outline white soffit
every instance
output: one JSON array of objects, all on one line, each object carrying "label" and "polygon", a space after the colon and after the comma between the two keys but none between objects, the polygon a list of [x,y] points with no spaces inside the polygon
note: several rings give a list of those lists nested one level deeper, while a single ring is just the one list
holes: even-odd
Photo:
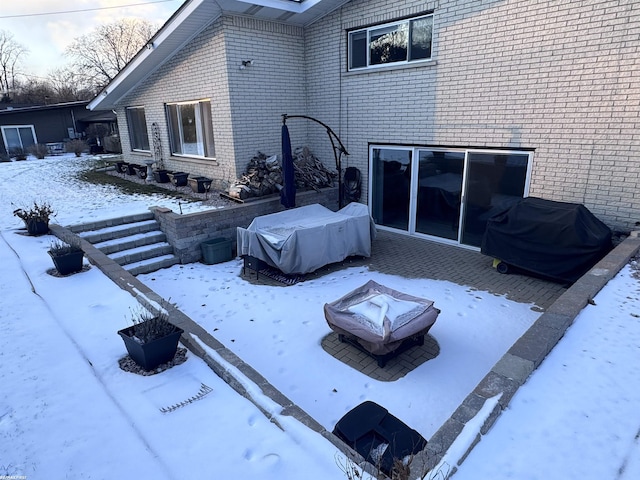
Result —
[{"label": "white soffit", "polygon": [[278,21],[298,26],[309,25],[351,0],[187,0],[161,28],[150,41],[87,106],[88,109],[110,110],[115,108],[123,97],[163,64],[207,26],[223,14],[237,14],[259,19]]}]

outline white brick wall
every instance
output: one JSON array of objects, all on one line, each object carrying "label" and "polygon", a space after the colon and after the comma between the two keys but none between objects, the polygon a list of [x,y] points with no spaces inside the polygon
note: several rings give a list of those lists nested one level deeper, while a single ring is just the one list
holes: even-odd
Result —
[{"label": "white brick wall", "polygon": [[[636,194],[640,152],[639,106],[640,96],[640,3],[634,0],[572,1],[543,0],[469,1],[376,1],[354,0],[305,30],[309,115],[318,117],[336,129],[351,153],[346,163],[367,172],[368,143],[401,143],[445,146],[535,149],[530,194],[550,199],[583,203],[613,228],[630,229],[640,218],[640,195]],[[434,63],[420,67],[346,74],[346,29],[411,15],[434,8]],[[333,158],[325,134],[310,131],[309,143],[322,157]]]},{"label": "white brick wall", "polygon": [[[207,28],[123,100],[118,111],[118,119],[121,130],[123,150],[127,161],[142,162],[150,155],[131,152],[124,111],[127,106],[144,105],[150,136],[152,123],[157,121],[161,132],[165,163],[168,169],[188,171],[192,175],[205,175],[220,181],[221,185],[233,180],[243,172],[252,156],[259,150],[270,155],[280,152],[281,113],[303,113],[305,94],[303,60],[304,47],[302,29],[269,22],[261,22],[239,17],[223,17]],[[205,99],[211,100],[216,160],[193,159],[170,156],[168,133],[164,107],[165,103]],[[292,140],[303,138],[305,131],[291,127]],[[239,68],[243,60],[254,60],[254,64],[243,69]]]},{"label": "white brick wall", "polygon": [[[270,156],[281,152],[281,114],[305,114],[304,40],[303,29],[276,23],[257,21],[244,17],[227,17],[225,25],[229,66],[229,78],[231,101],[231,115],[236,157],[240,174],[258,150]],[[293,148],[304,141],[306,130],[296,123],[288,122]],[[242,60],[254,60],[254,64],[242,70],[238,69]]]},{"label": "white brick wall", "polygon": [[[151,124],[155,122],[159,125],[165,165],[168,169],[186,171],[194,175],[204,175],[218,179],[226,178],[231,174],[235,175],[235,164],[231,125],[229,121],[230,115],[229,89],[227,81],[227,62],[225,54],[225,41],[222,28],[222,21],[218,20],[198,35],[180,52],[161,67],[128,95],[121,103],[117,111],[122,141],[123,152],[127,161],[136,162],[143,161],[148,155],[131,152],[124,112],[127,106],[141,105],[145,107],[145,112],[150,138],[150,147],[153,152]],[[213,129],[216,153],[216,160],[210,160],[179,158],[171,156],[165,112],[165,103],[185,101],[195,101],[209,98],[211,102]]]}]

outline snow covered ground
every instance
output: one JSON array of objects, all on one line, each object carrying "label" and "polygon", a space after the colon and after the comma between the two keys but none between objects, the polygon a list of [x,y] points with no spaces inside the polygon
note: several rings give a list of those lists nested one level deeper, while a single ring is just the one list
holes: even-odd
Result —
[{"label": "snow covered ground", "polygon": [[[144,211],[153,204],[178,210],[177,200],[162,196],[124,195],[115,188],[79,183],[72,173],[91,164],[91,159],[66,156],[0,164],[0,292],[0,475],[22,475],[28,478],[301,478],[345,478],[338,451],[331,443],[280,413],[277,407],[244,379],[259,404],[278,419],[285,431],[273,424],[250,402],[238,395],[191,353],[185,363],[153,377],[142,377],[119,370],[117,360],[126,353],[116,330],[127,326],[135,300],[112,283],[97,268],[62,279],[45,273],[53,265],[46,252],[53,237],[27,237],[18,233],[23,223],[10,212],[36,201],[48,201],[57,210],[56,222],[65,225]],[[213,266],[198,264],[176,266],[139,278],[190,316],[329,430],[345,412],[365,400],[374,400],[429,438],[498,359],[539,315],[528,306],[447,282],[406,279],[352,267],[286,288],[249,284],[240,278],[241,263],[236,260]],[[515,396],[509,408],[463,464],[455,478],[582,478],[639,478],[638,409],[640,377],[633,368],[640,357],[640,294],[628,266],[596,297],[596,305],[587,307],[554,351]],[[430,333],[438,341],[441,354],[396,382],[379,382],[349,368],[323,351],[320,342],[330,331],[323,317],[322,306],[371,279],[412,295],[429,297],[443,311]],[[197,395],[203,383],[213,390],[201,399],[167,414],[159,411]]]}]

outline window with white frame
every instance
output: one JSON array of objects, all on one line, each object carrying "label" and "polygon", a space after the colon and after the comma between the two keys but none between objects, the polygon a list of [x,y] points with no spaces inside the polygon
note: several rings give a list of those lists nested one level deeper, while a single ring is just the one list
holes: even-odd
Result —
[{"label": "window with white frame", "polygon": [[433,26],[433,14],[417,17],[370,27],[349,32],[348,37],[348,46],[349,70],[353,70],[377,67],[392,64],[400,64],[431,59],[432,36]]},{"label": "window with white frame", "polygon": [[13,152],[21,150],[24,151],[29,147],[37,143],[34,126],[32,125],[18,125],[16,126],[2,126],[1,128],[3,141],[6,151],[10,154]]},{"label": "window with white frame", "polygon": [[148,132],[144,107],[139,106],[135,107],[127,107],[126,112],[130,143],[131,149],[135,151],[150,151],[150,146]]},{"label": "window with white frame", "polygon": [[213,158],[215,154],[210,101],[206,100],[191,102],[184,102],[167,104],[166,109],[169,129],[171,150],[172,154],[179,155]]}]

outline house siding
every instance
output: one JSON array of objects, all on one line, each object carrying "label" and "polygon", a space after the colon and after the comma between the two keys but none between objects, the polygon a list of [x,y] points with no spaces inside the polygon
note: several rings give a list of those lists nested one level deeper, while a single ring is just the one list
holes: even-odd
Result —
[{"label": "house siding", "polygon": [[[578,1],[401,1],[395,2],[354,0],[305,30],[309,113],[335,128],[351,154],[342,165],[359,167],[366,179],[369,143],[377,143],[535,150],[529,194],[554,200],[582,203],[614,229],[629,230],[639,219],[640,196],[635,192],[640,169],[639,86],[640,4],[632,0]],[[347,30],[429,11],[434,10],[433,62],[418,66],[355,72],[346,72]],[[329,142],[310,131],[309,144],[323,156],[331,155]]]},{"label": "house siding", "polygon": [[[69,128],[76,133],[82,132],[81,124],[90,112],[87,110],[85,105],[77,105],[75,106],[70,106],[31,108],[23,110],[19,108],[12,110],[0,110],[0,126],[21,126],[30,125],[34,127],[37,143],[61,142],[69,140]],[[0,146],[4,151],[4,144],[0,135]]]},{"label": "house siding", "polygon": [[[151,154],[131,152],[125,110],[127,106],[144,105],[152,152],[153,148],[151,124],[155,122],[159,125],[165,168],[186,171],[194,176],[201,175],[215,179],[218,188],[224,188],[243,173],[251,158],[259,151],[272,155],[280,151],[281,114],[291,110],[304,109],[305,94],[303,61],[304,61],[303,29],[280,24],[233,16],[220,18],[198,35],[193,40],[126,97],[117,111],[119,124],[125,127],[120,129],[125,161],[143,163]],[[167,124],[164,104],[174,102],[206,99],[211,99],[213,129],[216,154],[214,159],[195,159],[171,156]],[[253,65],[240,70],[242,60],[254,60]],[[303,128],[296,132],[296,138],[302,138],[305,133]]]},{"label": "house siding", "polygon": [[[252,157],[259,151],[271,156],[281,152],[281,136],[282,114],[304,114],[306,110],[306,92],[304,62],[304,40],[303,29],[298,27],[234,16],[225,18],[225,34],[227,39],[229,66],[229,82],[233,87],[230,92],[232,109],[231,114],[239,173],[243,172]],[[306,125],[290,121],[289,128],[293,147],[303,146],[306,138]],[[254,64],[240,70],[242,60],[253,60]]]},{"label": "house siding", "polygon": [[[169,60],[121,101],[117,111],[119,124],[125,127],[120,129],[124,156],[127,162],[142,163],[152,155],[131,151],[126,119],[126,106],[144,106],[150,142],[150,147],[153,152],[152,124],[157,123],[161,141],[164,164],[166,169],[186,171],[195,176],[204,175],[219,179],[229,175],[234,168],[232,129],[228,120],[230,116],[229,91],[227,80],[227,66],[222,22],[218,20],[214,22],[196,37],[176,55]],[[166,103],[203,100],[210,99],[216,155],[215,159],[198,159],[183,157],[176,157],[171,155],[165,107]]]}]

